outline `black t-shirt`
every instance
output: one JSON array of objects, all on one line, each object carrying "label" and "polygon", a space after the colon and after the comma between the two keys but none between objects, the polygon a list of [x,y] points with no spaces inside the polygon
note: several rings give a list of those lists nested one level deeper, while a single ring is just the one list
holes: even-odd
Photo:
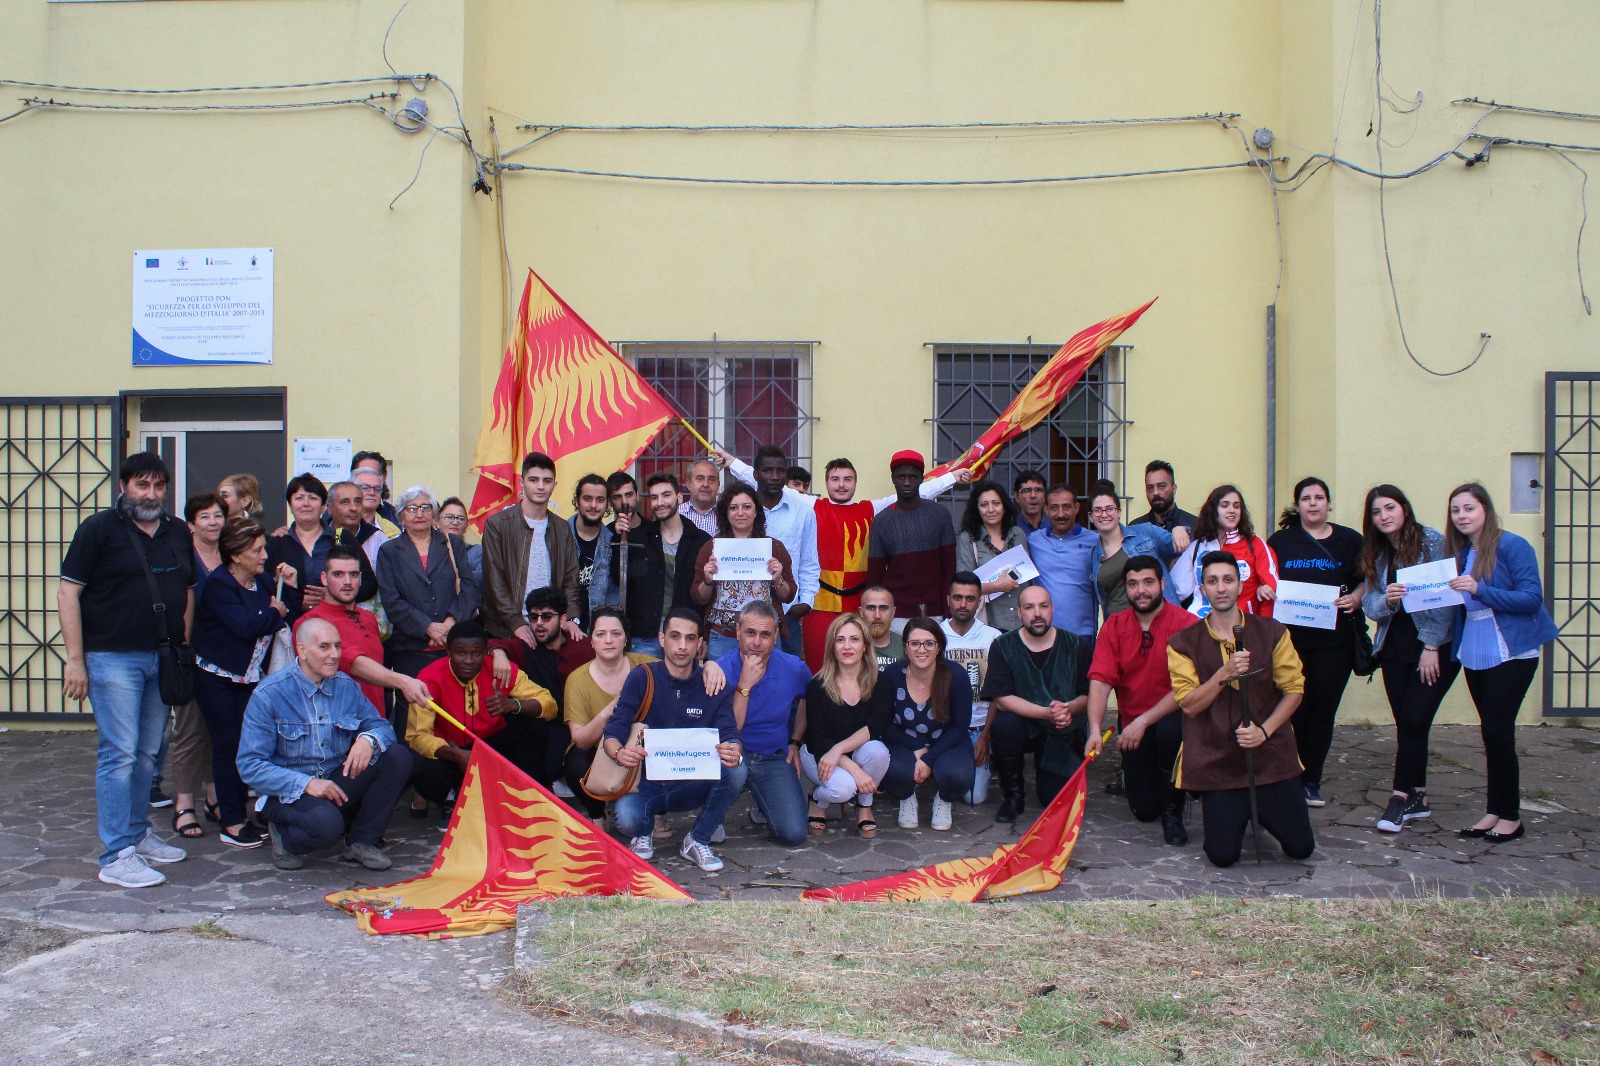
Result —
[{"label": "black t-shirt", "polygon": [[599,538],[598,534],[594,539],[586,541],[580,537],[576,538],[579,551],[578,583],[579,589],[579,625],[583,632],[588,633],[590,604],[589,594]]},{"label": "black t-shirt", "polygon": [[154,649],[160,643],[148,582],[141,572],[138,557],[127,533],[131,529],[139,538],[164,603],[167,631],[173,642],[182,642],[188,591],[195,583],[192,537],[185,523],[169,516],[162,519],[154,537],[149,537],[116,508],[91,515],[77,530],[61,565],[62,579],[83,586],[80,600],[84,651],[138,651]]},{"label": "black t-shirt", "polygon": [[[1330,535],[1322,540],[1317,540],[1299,528],[1276,531],[1267,541],[1277,559],[1279,578],[1302,583],[1335,586],[1345,594],[1360,585],[1363,579],[1360,560],[1363,546],[1362,535],[1352,528],[1330,523]],[[1352,646],[1352,628],[1358,616],[1340,611],[1336,629],[1327,630],[1295,625],[1288,626],[1296,648]]]},{"label": "black t-shirt", "polygon": [[835,745],[855,734],[863,726],[867,726],[871,739],[881,739],[887,728],[892,711],[893,689],[884,679],[881,672],[872,692],[857,704],[844,705],[833,702],[819,679],[814,678],[809,682],[805,696],[807,729],[803,739],[806,748],[818,760]]}]

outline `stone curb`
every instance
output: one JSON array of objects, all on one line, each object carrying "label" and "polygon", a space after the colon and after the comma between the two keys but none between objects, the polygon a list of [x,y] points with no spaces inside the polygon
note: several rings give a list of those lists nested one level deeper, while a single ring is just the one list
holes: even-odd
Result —
[{"label": "stone curb", "polygon": [[[828,1036],[807,1031],[759,1028],[725,1021],[700,1011],[673,1011],[653,1002],[639,1002],[604,1017],[677,1040],[699,1042],[717,1047],[805,1063],[809,1066],[1013,1066],[1009,1063],[968,1059],[941,1051],[917,1047],[891,1047],[867,1041]],[[535,973],[546,965],[537,948],[538,935],[550,918],[541,905],[525,903],[518,907],[513,950],[513,968],[522,973]]]}]

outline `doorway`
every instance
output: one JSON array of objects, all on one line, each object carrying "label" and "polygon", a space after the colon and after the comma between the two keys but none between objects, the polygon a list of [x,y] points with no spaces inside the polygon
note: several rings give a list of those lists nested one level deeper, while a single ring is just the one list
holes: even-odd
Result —
[{"label": "doorway", "polygon": [[167,502],[172,513],[181,516],[186,499],[197,492],[213,491],[223,478],[236,473],[251,473],[261,485],[261,522],[270,530],[286,524],[286,507],[281,490],[287,482],[286,389],[257,390],[194,390],[123,393],[130,451],[149,450],[161,456],[173,472]]}]

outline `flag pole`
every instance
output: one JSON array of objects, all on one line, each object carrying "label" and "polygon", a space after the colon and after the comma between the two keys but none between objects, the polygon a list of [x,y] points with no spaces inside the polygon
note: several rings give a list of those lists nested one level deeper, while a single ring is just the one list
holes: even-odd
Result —
[{"label": "flag pole", "polygon": [[437,702],[430,700],[426,704],[437,715],[455,726],[468,736],[472,737],[475,742],[481,740],[472,730],[443,709]]},{"label": "flag pole", "polygon": [[705,437],[701,435],[687,419],[681,416],[677,419],[683,427],[710,453],[715,453],[717,450]]}]

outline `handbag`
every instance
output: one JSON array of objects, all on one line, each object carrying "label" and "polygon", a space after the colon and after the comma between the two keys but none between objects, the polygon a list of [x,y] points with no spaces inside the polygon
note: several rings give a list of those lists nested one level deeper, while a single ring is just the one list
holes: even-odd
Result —
[{"label": "handbag", "polygon": [[[608,802],[637,791],[642,764],[629,768],[624,767],[605,751],[602,741],[596,748],[592,763],[580,784],[583,791],[593,799]],[[654,686],[653,673],[645,667],[646,684],[645,693],[631,727],[625,746],[642,746],[645,727],[643,720],[648,713],[653,698]]]},{"label": "handbag", "polygon": [[193,675],[195,656],[191,647],[185,643],[172,641],[165,618],[166,606],[151,570],[137,531],[129,525],[127,532],[149,587],[156,620],[158,664],[158,687],[163,703],[170,707],[181,706],[193,700]]}]

